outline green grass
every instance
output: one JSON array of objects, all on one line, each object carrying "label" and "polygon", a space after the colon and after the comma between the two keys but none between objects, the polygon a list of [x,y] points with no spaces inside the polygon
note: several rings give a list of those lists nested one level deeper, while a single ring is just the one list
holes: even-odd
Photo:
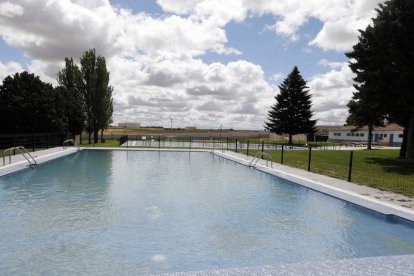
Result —
[{"label": "green grass", "polygon": [[119,141],[115,140],[106,140],[105,143],[99,143],[101,142],[94,144],[88,144],[87,141],[84,140],[82,144],[79,145],[82,147],[119,147]]},{"label": "green grass", "polygon": [[[404,160],[398,158],[398,150],[360,150],[354,152],[351,180],[352,182],[365,185],[414,197],[414,161]],[[350,151],[335,151],[329,150],[321,151],[313,150],[311,157],[311,171],[340,179],[347,180],[349,167]],[[286,165],[302,169],[307,170],[308,166],[308,151],[302,150],[292,150],[290,151],[284,150],[284,165]],[[274,162],[281,163],[281,150],[267,150],[266,152],[271,155]],[[250,150],[248,154],[252,156],[257,154],[258,150]],[[246,153],[246,149],[238,152]]]}]

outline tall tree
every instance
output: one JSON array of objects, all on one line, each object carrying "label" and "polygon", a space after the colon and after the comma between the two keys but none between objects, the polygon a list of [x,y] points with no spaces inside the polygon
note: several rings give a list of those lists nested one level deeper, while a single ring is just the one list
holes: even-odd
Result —
[{"label": "tall tree", "polygon": [[24,71],[13,76],[9,76],[4,79],[3,83],[0,87],[0,133],[35,133],[58,132],[63,132],[64,124],[61,114],[56,103],[56,95],[51,84],[41,81],[39,77]]},{"label": "tall tree", "polygon": [[80,141],[82,144],[81,135],[84,128],[86,118],[85,111],[84,95],[81,92],[81,73],[79,67],[74,63],[73,58],[65,58],[65,67],[57,75],[57,81],[61,88],[56,88],[58,92],[61,96],[64,106],[65,110],[65,115],[67,119],[67,130],[71,133],[80,135]]},{"label": "tall tree", "polygon": [[316,120],[312,120],[313,113],[311,110],[311,96],[305,81],[302,77],[296,65],[291,72],[279,87],[280,93],[275,97],[276,103],[270,110],[268,113],[268,122],[265,123],[265,128],[277,134],[289,134],[289,144],[292,144],[292,135],[304,133],[305,134],[315,133],[315,128]]},{"label": "tall tree", "polygon": [[86,124],[86,129],[88,133],[88,139],[89,145],[91,142],[91,136],[93,132],[95,123],[95,107],[94,109],[96,94],[95,90],[96,84],[96,60],[95,49],[91,49],[84,52],[80,60],[81,66],[81,90],[85,102]]},{"label": "tall tree", "polygon": [[85,51],[80,61],[81,63],[81,89],[85,103],[86,117],[86,128],[89,138],[89,143],[91,143],[91,136],[93,133],[94,143],[98,142],[99,129],[106,129],[112,121],[112,112],[113,108],[112,103],[112,88],[109,84],[109,72],[107,71],[105,58],[101,56],[96,57],[95,49],[91,49],[86,51]]},{"label": "tall tree", "polygon": [[109,127],[110,123],[112,123],[113,105],[112,94],[113,88],[109,84],[109,73],[106,67],[106,62],[104,57],[98,55],[97,60],[97,67],[96,76],[97,74],[96,88],[97,100],[100,101],[96,111],[96,125],[94,131],[94,139],[97,140],[97,135],[99,130],[101,130],[101,142],[103,142],[103,131]]},{"label": "tall tree", "polygon": [[373,23],[360,33],[359,41],[347,55],[351,59],[350,66],[352,70],[357,76],[355,80],[358,86],[370,86],[375,82],[375,89],[370,89],[366,92],[369,103],[378,105],[384,115],[388,117],[390,121],[394,121],[404,127],[404,136],[400,156],[414,158],[414,95],[413,91],[414,79],[414,42],[414,0],[391,0],[379,5],[377,17],[373,19]]}]

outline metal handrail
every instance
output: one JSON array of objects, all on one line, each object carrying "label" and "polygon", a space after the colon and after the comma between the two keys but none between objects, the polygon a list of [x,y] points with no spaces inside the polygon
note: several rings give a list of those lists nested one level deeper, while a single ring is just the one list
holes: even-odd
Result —
[{"label": "metal handrail", "polygon": [[[11,164],[11,151],[15,150],[20,151],[20,153],[28,162],[30,166],[34,166],[38,164],[37,163],[33,156],[30,154],[24,146],[18,146],[16,147],[12,147],[7,149],[3,151],[3,166],[5,166],[5,158],[7,151],[9,154],[9,164]],[[30,158],[30,159],[25,155],[27,154]],[[32,161],[29,160],[31,159]],[[33,160],[33,164],[32,162]]]},{"label": "metal handrail", "polygon": [[[268,157],[272,160],[270,160],[271,164],[271,168],[273,168],[273,157],[269,154],[265,152],[258,152],[254,157],[249,164],[249,167],[253,167],[254,168],[260,159],[264,156]],[[266,166],[268,166],[269,159],[268,161],[266,158]]]},{"label": "metal handrail", "polygon": [[79,151],[80,147],[79,146],[74,139],[67,139],[69,140],[65,140],[63,143],[63,149],[67,149],[65,148],[69,145],[67,144],[71,144],[69,143],[73,144]]}]

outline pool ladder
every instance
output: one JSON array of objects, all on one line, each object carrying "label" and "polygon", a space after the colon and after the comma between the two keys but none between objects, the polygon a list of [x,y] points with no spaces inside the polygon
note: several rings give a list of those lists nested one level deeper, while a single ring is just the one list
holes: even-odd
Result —
[{"label": "pool ladder", "polygon": [[29,165],[29,166],[33,166],[37,165],[37,163],[35,159],[33,157],[27,150],[24,146],[18,146],[16,147],[12,147],[5,150],[4,149],[3,156],[3,166],[7,165],[6,164],[6,155],[8,152],[9,160],[9,164],[11,164],[11,152],[14,151],[19,151],[22,156],[28,161]]},{"label": "pool ladder", "polygon": [[[258,152],[254,157],[249,164],[249,167],[253,167],[254,168],[257,164],[260,159],[264,156],[269,158],[270,160],[271,168],[273,168],[273,157],[269,154],[265,152]],[[266,166],[268,167],[269,160],[267,158],[266,161]]]},{"label": "pool ladder", "polygon": [[79,146],[74,139],[67,139],[69,140],[65,140],[63,143],[63,149],[67,149],[66,148],[69,144],[73,144],[73,146],[74,146],[78,149],[76,150],[80,150],[80,147]]}]

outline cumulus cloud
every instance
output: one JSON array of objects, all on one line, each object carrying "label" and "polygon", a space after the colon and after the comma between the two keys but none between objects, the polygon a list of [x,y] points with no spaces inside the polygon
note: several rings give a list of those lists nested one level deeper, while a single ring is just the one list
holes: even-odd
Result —
[{"label": "cumulus cloud", "polygon": [[299,29],[312,18],[316,19],[324,24],[317,36],[309,40],[309,45],[320,47],[326,50],[333,50],[340,51],[349,50],[352,45],[356,42],[359,28],[364,28],[370,23],[370,19],[375,15],[375,9],[379,3],[385,2],[385,0],[368,0],[364,1],[348,0],[309,0],[305,3],[301,0],[285,0],[281,1],[267,0],[254,1],[242,0],[229,1],[211,0],[189,0],[185,1],[177,0],[158,0],[158,2],[165,11],[173,12],[179,14],[188,14],[194,17],[207,19],[219,25],[223,25],[231,21],[242,21],[248,16],[260,16],[265,14],[269,14],[275,16],[275,22],[265,27],[280,35],[285,36],[294,41],[300,40]]},{"label": "cumulus cloud", "polygon": [[17,4],[9,2],[1,2],[0,5],[0,15],[6,17],[12,18],[14,17],[23,15],[24,11],[23,7]]},{"label": "cumulus cloud", "polygon": [[23,70],[22,65],[16,62],[12,62],[4,63],[0,62],[0,81],[1,81],[6,77],[10,75],[13,75],[14,73],[22,71]]},{"label": "cumulus cloud", "polygon": [[[346,105],[351,98],[354,90],[353,85],[353,80],[354,75],[347,64],[348,63],[342,63],[342,65],[338,67],[338,63],[334,63],[333,69],[327,73],[314,76],[308,83],[308,85],[312,94],[313,110],[318,120],[318,124],[323,124],[328,125],[337,124],[345,122],[348,112]],[[325,61],[323,63],[333,64],[331,62]]]},{"label": "cumulus cloud", "polygon": [[[338,51],[349,50],[357,38],[357,28],[364,28],[375,14],[374,8],[384,0],[357,1],[353,0],[310,0],[305,3],[300,0],[262,0],[258,1],[238,0],[231,1],[209,0],[156,0],[166,13],[162,15],[151,15],[143,12],[139,13],[111,6],[109,0],[96,0],[88,1],[74,0],[0,1],[0,36],[10,46],[21,49],[30,62],[27,68],[39,75],[46,81],[55,82],[56,74],[63,66],[63,59],[67,56],[80,57],[85,49],[93,48],[106,57],[111,76],[111,83],[114,87],[115,122],[136,120],[146,124],[167,125],[171,116],[183,126],[203,122],[206,127],[219,124],[242,128],[256,128],[262,126],[269,106],[273,103],[277,89],[267,81],[279,82],[283,76],[279,73],[267,78],[261,67],[239,57],[241,50],[229,47],[225,27],[230,22],[240,22],[249,17],[274,16],[274,23],[267,27],[278,35],[293,40],[305,39],[308,43],[306,51],[312,51],[313,47]],[[341,121],[345,115],[345,105],[352,95],[352,74],[346,65],[323,60],[319,65],[328,67],[329,72],[312,77],[309,83],[313,95],[316,116],[323,122]],[[315,37],[301,37],[299,29],[312,18],[322,22],[322,28]],[[233,61],[226,63],[214,62],[209,64],[200,59],[208,52],[231,56]],[[0,63],[0,77],[22,70],[20,63]]]}]

